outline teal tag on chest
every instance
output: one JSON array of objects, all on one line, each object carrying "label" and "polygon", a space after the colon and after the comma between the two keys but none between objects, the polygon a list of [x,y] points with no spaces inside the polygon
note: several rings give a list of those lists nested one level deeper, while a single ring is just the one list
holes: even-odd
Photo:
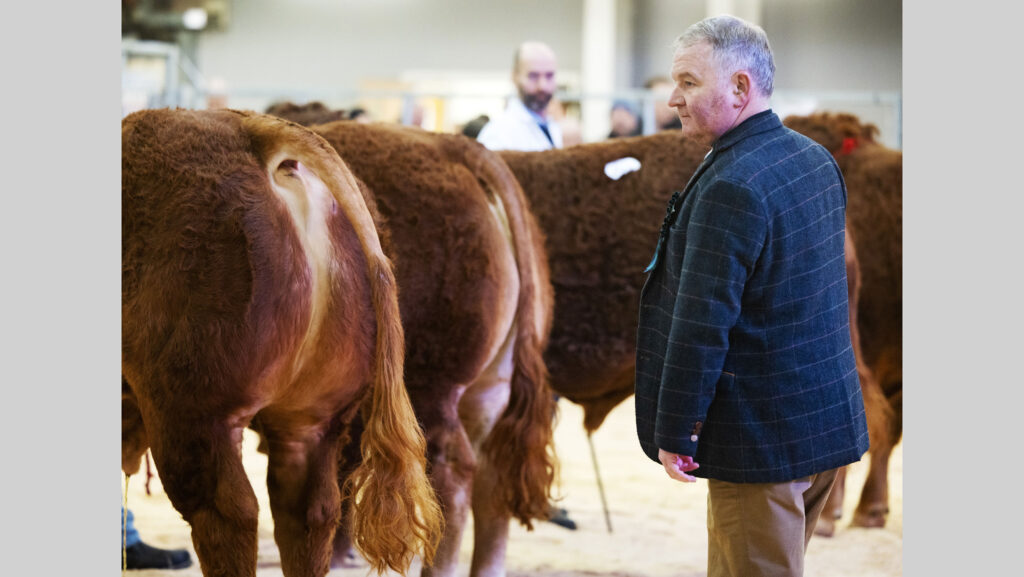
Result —
[{"label": "teal tag on chest", "polygon": [[660,241],[657,246],[654,254],[650,262],[644,270],[643,272],[646,273],[650,272],[655,266],[660,252],[661,246]]},{"label": "teal tag on chest", "polygon": [[679,208],[678,205],[682,192],[676,190],[672,195],[667,207],[665,216],[661,226],[655,252],[650,262],[644,270],[644,273],[648,273],[655,267],[663,245],[667,237],[669,229],[674,221],[675,215]]}]

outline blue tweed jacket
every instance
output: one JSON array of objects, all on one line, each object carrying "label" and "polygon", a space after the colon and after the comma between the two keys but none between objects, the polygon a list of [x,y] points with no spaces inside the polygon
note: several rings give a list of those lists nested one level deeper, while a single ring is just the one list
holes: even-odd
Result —
[{"label": "blue tweed jacket", "polygon": [[659,448],[693,457],[700,466],[692,475],[742,483],[789,481],[858,461],[868,449],[866,420],[850,335],[844,252],[846,189],[833,157],[817,143],[783,126],[770,109],[751,117],[718,139],[682,193],[673,194],[641,296],[637,342],[635,398],[637,428],[641,447],[656,462]]}]

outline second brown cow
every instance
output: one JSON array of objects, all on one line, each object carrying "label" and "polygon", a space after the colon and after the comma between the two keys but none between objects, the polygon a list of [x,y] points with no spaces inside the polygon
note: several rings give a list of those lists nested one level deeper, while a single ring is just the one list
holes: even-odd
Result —
[{"label": "second brown cow", "polygon": [[[542,356],[551,320],[552,296],[542,238],[517,181],[497,154],[466,138],[393,125],[341,121],[311,127],[334,147],[359,180],[368,201],[379,211],[378,227],[386,254],[394,261],[407,348],[405,383],[428,442],[428,471],[444,511],[446,528],[432,566],[424,568],[423,575],[455,575],[463,530],[472,509],[475,544],[470,575],[503,575],[509,523],[513,517],[528,527],[546,516],[556,469],[551,425],[555,407]],[[343,563],[348,543],[342,537],[336,544],[335,563]]]}]

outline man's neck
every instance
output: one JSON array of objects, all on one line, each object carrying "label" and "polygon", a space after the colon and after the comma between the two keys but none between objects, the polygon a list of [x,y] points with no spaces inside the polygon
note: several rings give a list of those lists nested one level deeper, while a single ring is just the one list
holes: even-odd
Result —
[{"label": "man's neck", "polygon": [[741,111],[733,127],[738,126],[747,119],[757,114],[770,109],[770,99],[758,97],[753,97]]}]

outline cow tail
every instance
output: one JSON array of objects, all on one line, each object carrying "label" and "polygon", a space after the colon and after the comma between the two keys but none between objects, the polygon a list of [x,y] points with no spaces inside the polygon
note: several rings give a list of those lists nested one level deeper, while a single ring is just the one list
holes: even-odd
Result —
[{"label": "cow tail", "polygon": [[344,494],[352,498],[352,537],[354,545],[379,574],[386,568],[406,574],[414,555],[422,554],[425,564],[430,566],[442,532],[442,514],[426,472],[426,441],[412,408],[403,380],[404,341],[391,265],[382,254],[376,259],[369,259],[369,271],[378,323],[373,391],[365,399],[361,408],[364,425],[360,443],[361,463],[347,479]]},{"label": "cow tail", "polygon": [[553,442],[553,423],[556,405],[543,358],[543,350],[549,334],[553,307],[553,298],[543,236],[529,209],[523,192],[511,171],[498,155],[479,146],[473,146],[468,156],[485,189],[498,196],[505,208],[512,235],[516,262],[519,273],[520,288],[515,325],[515,338],[509,403],[482,446],[483,456],[493,464],[503,493],[501,501],[509,514],[531,530],[533,519],[548,519],[552,487],[558,471]]},{"label": "cow tail", "polygon": [[[360,407],[364,424],[360,448],[363,460],[342,487],[343,497],[351,499],[353,544],[378,574],[388,569],[403,574],[407,572],[415,555],[422,554],[425,564],[430,564],[442,533],[443,523],[440,507],[426,473],[426,441],[415,415],[404,384],[404,334],[400,318],[396,284],[392,264],[383,253],[373,221],[353,175],[348,171],[335,150],[322,137],[296,124],[267,116],[253,116],[247,120],[254,139],[264,135],[273,137],[287,130],[289,149],[264,153],[265,157],[296,152],[325,182],[356,232],[366,257],[368,278],[377,324],[372,388]],[[273,143],[283,139],[265,138],[264,142]]]}]

